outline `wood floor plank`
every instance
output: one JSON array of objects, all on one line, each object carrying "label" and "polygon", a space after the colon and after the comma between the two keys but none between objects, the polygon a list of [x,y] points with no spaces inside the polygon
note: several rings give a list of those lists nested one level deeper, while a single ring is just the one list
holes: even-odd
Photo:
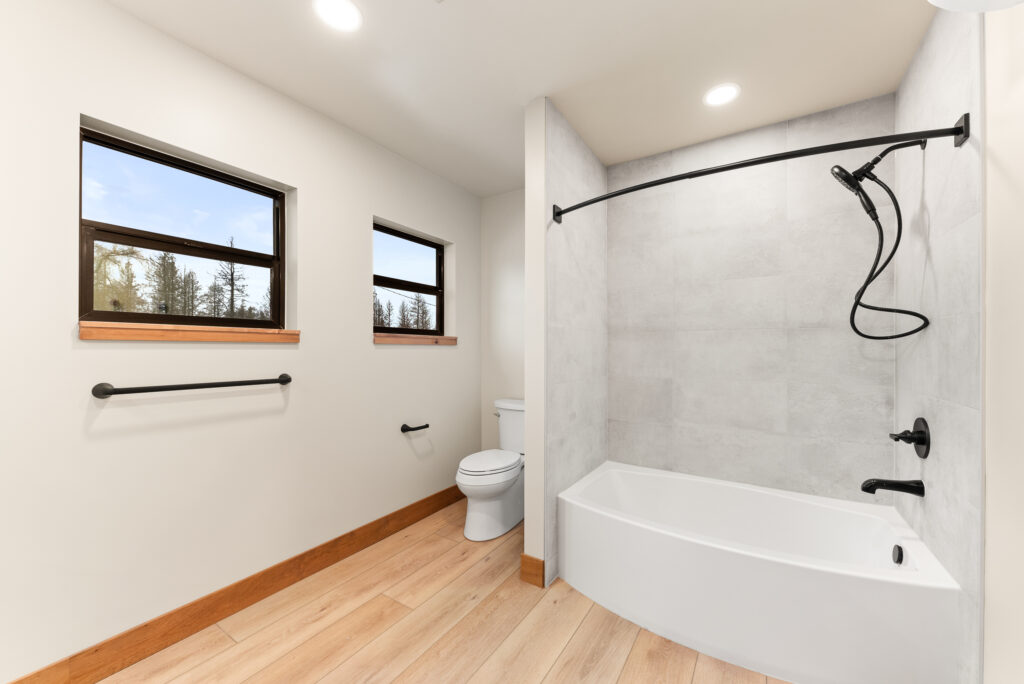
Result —
[{"label": "wood floor plank", "polygon": [[461,525],[465,522],[468,501],[465,497],[455,502],[444,508],[441,512],[448,521]]},{"label": "wood floor plank", "polygon": [[446,521],[437,532],[437,534],[456,541],[467,541],[464,532],[464,523],[461,523]]},{"label": "wood floor plank", "polygon": [[327,627],[443,553],[455,544],[450,540],[431,534],[419,542],[316,599],[292,611],[231,648],[206,661],[175,680],[176,683],[187,682],[241,682],[254,674]]},{"label": "wood floor plank", "polygon": [[544,679],[545,684],[581,683],[592,684],[614,684],[618,679],[639,631],[640,627],[595,603]]},{"label": "wood floor plank", "polygon": [[516,530],[498,546],[450,584],[322,679],[322,684],[382,684],[393,681],[399,674],[464,617],[507,578],[516,572],[523,541],[523,530]]},{"label": "wood floor plank", "polygon": [[293,684],[314,683],[348,659],[360,649],[409,613],[409,608],[380,594],[289,652],[247,680],[245,684],[278,684],[282,682]]},{"label": "wood floor plank", "polygon": [[475,542],[463,539],[457,545],[434,561],[389,589],[385,594],[411,608],[416,608],[445,587],[494,549],[504,543],[514,530],[505,535],[489,541]]},{"label": "wood floor plank", "polygon": [[439,682],[465,682],[496,649],[537,603],[545,592],[540,588],[521,581],[514,573],[424,653],[395,680],[395,684],[435,684]]},{"label": "wood floor plank", "polygon": [[237,641],[242,641],[286,614],[321,596],[340,584],[393,556],[441,528],[447,521],[450,514],[446,508],[320,571],[222,620],[218,624],[230,636]]},{"label": "wood floor plank", "polygon": [[623,684],[788,684],[706,656],[660,637],[602,609],[559,579],[545,590],[521,581],[517,575],[523,535],[521,526],[499,539],[482,543],[469,542],[460,535],[466,504],[464,499],[221,622],[241,638],[238,644],[216,624],[113,676],[105,682],[246,682],[250,684],[321,682],[360,682],[414,684],[454,683],[617,682]]},{"label": "wood floor plank", "polygon": [[470,681],[480,684],[492,684],[496,682],[515,682],[519,684],[541,682],[592,606],[592,601],[574,590],[559,578],[548,588],[539,602],[476,672]]},{"label": "wood floor plank", "polygon": [[212,625],[147,658],[101,681],[105,684],[123,684],[141,682],[165,682],[187,671],[223,651],[235,645],[235,641],[216,625]]},{"label": "wood floor plank", "polygon": [[698,657],[698,652],[659,636],[647,630],[641,629],[627,659],[619,679],[619,684],[691,684]]},{"label": "wood floor plank", "polygon": [[716,659],[701,653],[698,657],[691,684],[766,684],[766,675],[759,674],[741,667]]}]

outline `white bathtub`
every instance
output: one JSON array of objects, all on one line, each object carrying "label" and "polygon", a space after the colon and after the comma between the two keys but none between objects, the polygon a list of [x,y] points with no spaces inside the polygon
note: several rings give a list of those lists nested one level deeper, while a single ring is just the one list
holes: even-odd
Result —
[{"label": "white bathtub", "polygon": [[[558,496],[559,574],[570,585],[612,611],[660,635],[720,659],[799,684],[955,684],[957,668],[957,604],[960,587],[892,507],[830,499],[621,464],[608,461]],[[901,567],[891,561],[894,543],[905,549]]]}]

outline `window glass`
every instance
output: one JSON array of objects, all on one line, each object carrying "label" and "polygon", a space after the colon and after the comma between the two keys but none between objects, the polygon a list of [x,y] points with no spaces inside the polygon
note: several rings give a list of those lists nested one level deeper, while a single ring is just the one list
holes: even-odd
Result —
[{"label": "window glass", "polygon": [[374,229],[373,255],[375,275],[388,277],[437,287],[437,248],[385,233]]},{"label": "window glass", "polygon": [[375,285],[373,306],[374,310],[374,327],[399,328],[417,330],[436,330],[437,312],[437,299],[435,295],[423,294]]},{"label": "window glass", "polygon": [[274,254],[274,199],[254,192],[85,140],[82,145],[81,201],[83,219],[148,231],[266,254]]},{"label": "window glass", "polygon": [[271,320],[271,269],[262,267],[210,259],[96,240],[93,252],[93,308],[98,311],[107,311],[257,320]]}]

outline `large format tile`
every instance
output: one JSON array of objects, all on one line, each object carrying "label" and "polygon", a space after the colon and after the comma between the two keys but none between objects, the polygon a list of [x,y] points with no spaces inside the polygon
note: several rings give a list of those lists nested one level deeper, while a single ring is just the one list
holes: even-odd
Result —
[{"label": "large format tile", "polygon": [[844,386],[840,385],[823,385],[793,381],[789,386],[789,427],[792,434],[801,436],[824,437],[853,442],[872,442],[880,435],[887,435],[892,424],[893,408],[892,387],[885,385]]}]

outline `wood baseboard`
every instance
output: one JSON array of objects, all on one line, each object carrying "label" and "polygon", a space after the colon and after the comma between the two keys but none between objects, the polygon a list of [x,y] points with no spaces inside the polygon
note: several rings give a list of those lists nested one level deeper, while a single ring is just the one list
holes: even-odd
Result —
[{"label": "wood baseboard", "polygon": [[544,560],[523,553],[521,557],[520,577],[522,581],[544,588]]},{"label": "wood baseboard", "polygon": [[17,680],[11,684],[94,683],[131,665],[255,603],[264,598],[381,540],[463,498],[457,487],[452,486],[354,530],[230,585]]}]

